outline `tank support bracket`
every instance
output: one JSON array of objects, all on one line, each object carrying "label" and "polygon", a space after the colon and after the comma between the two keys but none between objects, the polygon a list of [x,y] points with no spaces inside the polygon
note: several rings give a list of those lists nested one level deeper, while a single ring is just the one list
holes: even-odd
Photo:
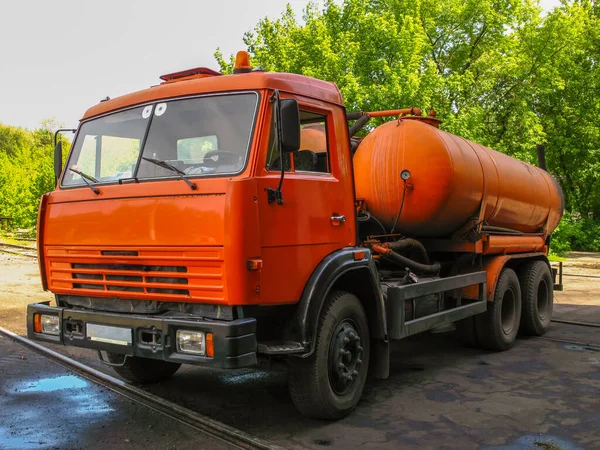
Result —
[{"label": "tank support bracket", "polygon": [[[401,339],[436,327],[454,322],[486,311],[487,307],[486,290],[487,273],[483,271],[460,275],[425,282],[389,288],[386,304],[388,323],[388,338],[393,339]],[[458,303],[456,307],[412,320],[406,321],[405,312],[405,301],[410,301],[426,295],[458,289],[476,284],[479,285],[479,300],[464,304]]]}]

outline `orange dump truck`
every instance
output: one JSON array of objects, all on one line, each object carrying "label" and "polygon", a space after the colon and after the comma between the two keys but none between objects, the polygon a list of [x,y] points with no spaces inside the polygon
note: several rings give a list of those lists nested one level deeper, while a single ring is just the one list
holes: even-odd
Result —
[{"label": "orange dump truck", "polygon": [[[201,68],[163,76],[161,85],[100,103],[87,111],[80,122],[65,168],[61,167],[61,146],[55,149],[56,190],[42,197],[38,222],[39,261],[43,287],[55,294],[56,305],[36,304],[28,306],[28,336],[33,339],[92,349],[124,378],[137,382],[156,382],[172,376],[182,364],[229,369],[255,366],[262,357],[288,362],[291,397],[303,415],[337,419],[351,411],[360,399],[368,372],[380,379],[389,374],[389,343],[420,332],[453,328],[464,343],[490,350],[506,350],[512,345],[518,333],[540,335],[549,328],[555,282],[547,257],[550,236],[562,215],[563,197],[557,182],[545,171],[440,130],[434,112],[426,116],[418,109],[354,113],[346,112],[340,92],[334,84],[299,75],[250,70],[246,54],[241,51],[232,76]],[[362,138],[354,137],[372,116],[391,118]]]}]

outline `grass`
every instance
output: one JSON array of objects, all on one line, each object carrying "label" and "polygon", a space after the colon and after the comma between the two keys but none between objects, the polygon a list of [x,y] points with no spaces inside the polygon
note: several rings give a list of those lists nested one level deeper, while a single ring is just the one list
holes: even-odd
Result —
[{"label": "grass", "polygon": [[549,261],[552,262],[563,262],[567,261],[567,258],[563,256],[560,256],[551,252],[550,252],[548,256]]},{"label": "grass", "polygon": [[0,243],[4,243],[9,244],[30,247],[34,248],[36,243],[35,242],[35,235],[30,230],[26,230],[22,231],[20,230],[15,232],[0,230]]}]

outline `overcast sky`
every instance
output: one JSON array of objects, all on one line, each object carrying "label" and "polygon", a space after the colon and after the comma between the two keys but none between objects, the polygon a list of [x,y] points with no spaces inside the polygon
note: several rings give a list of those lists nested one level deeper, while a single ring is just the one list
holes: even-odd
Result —
[{"label": "overcast sky", "polygon": [[[52,118],[66,126],[75,126],[85,110],[107,96],[114,97],[157,84],[159,75],[193,67],[204,66],[219,69],[212,54],[218,46],[227,55],[243,48],[242,35],[265,16],[274,18],[280,15],[288,2],[299,16],[309,0],[95,0],[10,0],[2,2],[0,24],[0,123],[30,128],[37,128],[42,120]],[[546,9],[558,4],[560,0],[541,0]]]}]

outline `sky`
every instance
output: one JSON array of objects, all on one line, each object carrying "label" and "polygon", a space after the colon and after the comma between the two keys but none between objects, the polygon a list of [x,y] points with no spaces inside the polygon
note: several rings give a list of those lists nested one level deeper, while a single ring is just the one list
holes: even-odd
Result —
[{"label": "sky", "polygon": [[[0,123],[34,129],[44,120],[53,119],[63,126],[75,127],[85,110],[107,96],[112,98],[157,84],[160,75],[201,66],[219,69],[213,55],[218,46],[226,56],[244,48],[242,36],[264,17],[276,18],[284,11],[286,3],[290,4],[299,18],[309,0],[94,0],[0,0],[2,13],[0,20]],[[558,4],[560,0],[541,0],[542,7],[548,9]]]}]

